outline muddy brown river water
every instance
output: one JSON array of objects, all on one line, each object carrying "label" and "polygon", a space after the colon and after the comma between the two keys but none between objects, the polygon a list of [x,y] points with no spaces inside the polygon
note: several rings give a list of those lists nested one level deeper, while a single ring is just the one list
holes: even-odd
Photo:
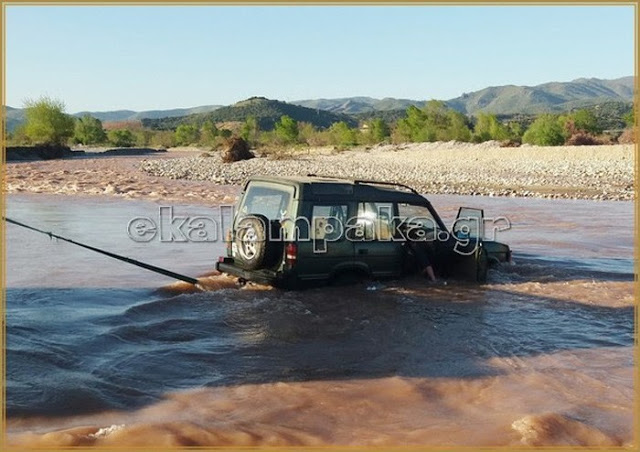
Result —
[{"label": "muddy brown river water", "polygon": [[[138,201],[44,195],[8,195],[7,216],[59,234],[201,279],[208,291],[194,292],[184,284],[11,225],[6,225],[7,440],[10,445],[33,446],[107,445],[561,445],[634,445],[634,240],[632,203],[444,196],[430,197],[449,225],[459,205],[484,207],[486,216],[508,216],[513,227],[496,238],[512,246],[515,263],[490,270],[488,284],[480,286],[451,281],[444,285],[428,285],[422,280],[408,279],[288,292],[250,285],[238,290],[231,278],[210,274],[217,256],[224,253],[222,243],[137,242],[128,237],[127,224],[135,216],[158,220],[159,204]],[[219,218],[219,207],[175,205],[173,214]]]}]

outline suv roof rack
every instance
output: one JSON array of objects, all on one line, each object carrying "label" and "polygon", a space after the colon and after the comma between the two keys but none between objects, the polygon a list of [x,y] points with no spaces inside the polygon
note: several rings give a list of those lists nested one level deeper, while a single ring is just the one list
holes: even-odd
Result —
[{"label": "suv roof rack", "polygon": [[404,189],[409,191],[421,197],[423,197],[421,194],[411,187],[404,184],[392,182],[379,181],[371,180],[354,180],[354,183],[359,184],[365,184],[380,185],[391,186]]},{"label": "suv roof rack", "polygon": [[399,188],[402,188],[422,197],[422,195],[414,189],[404,184],[392,182],[370,180],[360,179],[350,179],[342,177],[331,176],[319,175],[313,173],[309,173],[306,177],[315,177],[329,179],[343,180],[351,182],[355,184],[363,184],[380,185],[391,186]]}]

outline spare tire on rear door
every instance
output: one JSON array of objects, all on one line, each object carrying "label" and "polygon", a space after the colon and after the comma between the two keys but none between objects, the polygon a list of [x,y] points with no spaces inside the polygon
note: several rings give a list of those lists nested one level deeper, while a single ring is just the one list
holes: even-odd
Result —
[{"label": "spare tire on rear door", "polygon": [[257,214],[251,214],[240,219],[235,228],[235,240],[237,252],[235,256],[238,264],[243,268],[249,270],[254,270],[271,265],[278,252],[281,248],[282,242],[271,239],[279,234],[280,227],[280,223],[276,220],[270,222],[265,216]]}]

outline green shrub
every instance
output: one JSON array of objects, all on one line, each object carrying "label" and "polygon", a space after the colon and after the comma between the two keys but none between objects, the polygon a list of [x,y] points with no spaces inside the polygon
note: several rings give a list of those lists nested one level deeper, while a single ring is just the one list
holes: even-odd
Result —
[{"label": "green shrub", "polygon": [[448,108],[443,102],[433,100],[429,101],[421,110],[414,106],[410,106],[407,110],[406,118],[400,119],[397,123],[392,135],[393,141],[398,142],[406,141],[419,142],[450,141],[450,140],[467,141],[471,140],[471,133],[468,124],[467,118],[462,114]]},{"label": "green shrub", "polygon": [[523,134],[524,132],[522,126],[519,122],[514,121],[510,121],[508,125],[508,129],[509,135],[511,140],[515,142],[521,142],[522,140]]},{"label": "green shrub", "polygon": [[346,122],[342,121],[335,123],[330,127],[329,131],[331,138],[331,143],[335,145],[344,146],[352,146],[358,144],[358,135],[356,130],[350,128]]},{"label": "green shrub", "polygon": [[102,121],[87,114],[75,121],[74,135],[73,138],[76,143],[80,143],[84,145],[103,143],[106,141],[107,137],[102,125]]},{"label": "green shrub", "polygon": [[565,118],[565,126],[568,135],[573,135],[581,132],[596,135],[602,133],[602,129],[598,124],[598,120],[592,111],[584,109],[572,113]]},{"label": "green shrub", "polygon": [[168,148],[175,146],[175,137],[173,132],[169,131],[155,131],[150,140],[150,144],[155,147]]},{"label": "green shrub", "polygon": [[507,127],[499,122],[496,116],[492,114],[479,113],[477,119],[474,129],[473,142],[482,142],[492,140],[498,140],[500,141],[512,138]]},{"label": "green shrub", "polygon": [[259,140],[260,129],[259,124],[255,116],[249,116],[245,121],[241,129],[240,133],[240,137],[244,139],[250,146],[254,146]]},{"label": "green shrub", "polygon": [[135,139],[135,146],[146,147],[152,144],[153,137],[156,134],[152,130],[145,128],[133,131]]},{"label": "green shrub", "polygon": [[427,122],[434,122],[428,120],[426,111],[421,110],[414,106],[410,106],[407,110],[407,114],[406,118],[399,120],[396,126],[396,138],[401,139],[398,141],[424,142],[425,141],[436,141],[435,131],[433,129],[433,125]]},{"label": "green shrub", "polygon": [[274,131],[277,139],[283,144],[295,144],[298,140],[299,132],[298,125],[297,121],[286,115],[283,115],[280,119],[275,125]]},{"label": "green shrub", "polygon": [[369,125],[369,132],[372,143],[380,143],[386,140],[391,135],[391,131],[389,125],[382,119],[378,118],[371,121]]},{"label": "green shrub", "polygon": [[541,114],[531,125],[523,135],[523,141],[526,143],[543,146],[556,146],[564,144],[565,140],[565,130],[558,117],[552,114]]},{"label": "green shrub", "polygon": [[25,118],[24,133],[26,138],[33,144],[42,144],[63,145],[73,136],[75,123],[73,118],[64,112],[64,102],[46,97],[42,97],[36,101],[28,100],[25,104]]},{"label": "green shrub", "polygon": [[194,125],[186,124],[182,124],[177,127],[175,134],[175,141],[178,146],[185,146],[192,145],[198,142],[200,137],[200,132],[199,128]]},{"label": "green shrub", "polygon": [[107,136],[109,143],[115,146],[120,147],[132,147],[135,143],[135,137],[131,131],[127,129],[116,129],[108,132]]},{"label": "green shrub", "polygon": [[11,132],[7,133],[7,144],[10,146],[22,146],[31,144],[30,139],[26,136],[24,124],[17,127]]},{"label": "green shrub", "polygon": [[220,132],[214,122],[210,120],[206,120],[200,127],[200,133],[199,144],[205,146],[213,146],[217,142]]},{"label": "green shrub", "polygon": [[625,114],[622,118],[628,128],[633,127],[635,124],[635,109],[632,109],[632,110]]},{"label": "green shrub", "polygon": [[471,132],[467,124],[467,119],[462,113],[451,110],[447,113],[448,117],[448,125],[446,129],[440,132],[438,139],[445,141],[455,140],[456,141],[467,142],[471,140]]}]

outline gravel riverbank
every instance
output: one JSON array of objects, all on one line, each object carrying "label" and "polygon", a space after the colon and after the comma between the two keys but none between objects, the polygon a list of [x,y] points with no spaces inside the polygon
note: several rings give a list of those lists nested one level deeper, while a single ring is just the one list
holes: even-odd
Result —
[{"label": "gravel riverbank", "polygon": [[501,148],[495,143],[452,143],[422,143],[377,146],[370,149],[357,149],[329,155],[312,151],[294,154],[286,159],[259,158],[228,164],[222,163],[219,153],[212,153],[210,157],[191,156],[182,158],[144,160],[140,165],[141,170],[152,176],[195,181],[208,181],[224,185],[237,185],[254,175],[290,176],[311,174],[406,183],[424,193],[604,200],[630,200],[634,198],[634,145],[544,147],[526,146],[515,148]]}]

